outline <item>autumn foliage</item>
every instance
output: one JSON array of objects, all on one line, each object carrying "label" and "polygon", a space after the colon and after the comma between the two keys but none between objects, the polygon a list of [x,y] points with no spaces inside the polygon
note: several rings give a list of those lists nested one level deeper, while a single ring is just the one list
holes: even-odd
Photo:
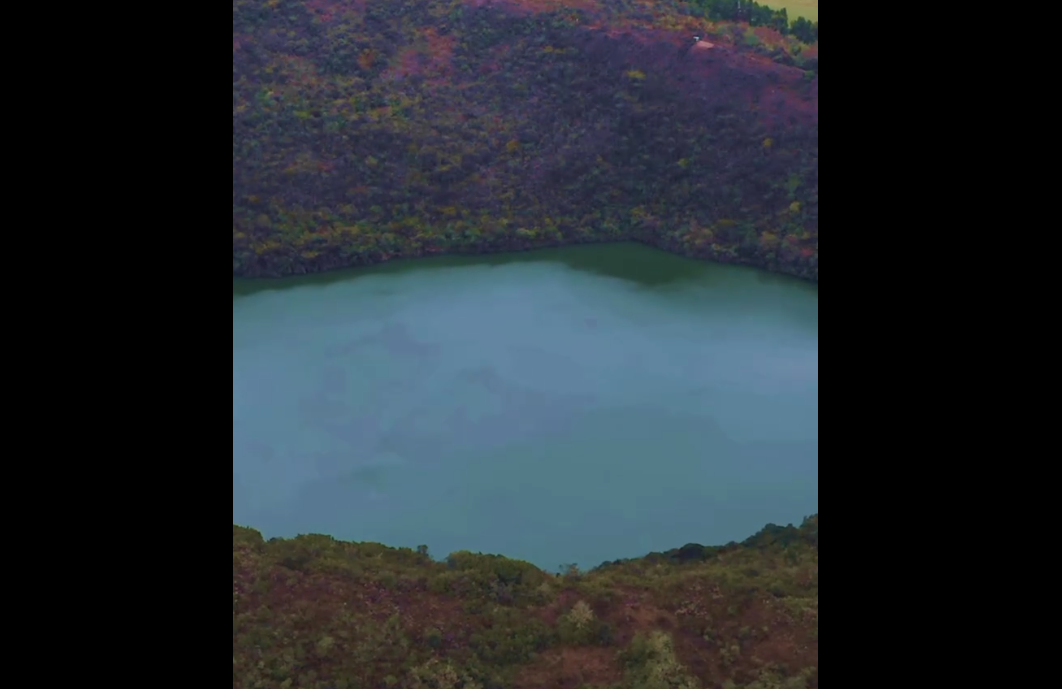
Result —
[{"label": "autumn foliage", "polygon": [[526,563],[474,553],[454,553],[440,563],[421,551],[395,549],[372,543],[343,543],[321,535],[266,542],[257,532],[233,526],[233,689],[737,689],[815,689],[818,685],[818,516],[798,527],[769,527],[744,543],[711,549],[694,545],[636,560],[611,563],[584,574],[573,567],[554,575]]},{"label": "autumn foliage", "polygon": [[708,21],[681,2],[497,0],[233,0],[233,276],[282,276],[433,254],[517,250],[566,244],[632,239],[688,255],[759,266],[818,280],[818,72],[786,64],[800,48],[791,36],[747,46],[747,25]]}]

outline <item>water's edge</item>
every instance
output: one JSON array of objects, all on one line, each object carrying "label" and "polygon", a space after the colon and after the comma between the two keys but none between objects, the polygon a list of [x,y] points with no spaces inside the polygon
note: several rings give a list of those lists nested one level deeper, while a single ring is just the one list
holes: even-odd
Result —
[{"label": "water's edge", "polygon": [[490,256],[504,254],[530,253],[548,250],[582,246],[635,243],[684,258],[725,265],[748,267],[771,273],[793,277],[818,285],[818,268],[766,260],[760,255],[752,257],[710,250],[690,251],[680,246],[663,241],[652,241],[641,238],[610,238],[598,240],[567,242],[554,242],[531,246],[513,246],[485,247],[469,251],[421,252],[406,255],[363,257],[358,261],[334,261],[291,264],[283,269],[272,269],[264,265],[248,271],[233,271],[232,278],[241,280],[272,281],[376,266],[396,262],[430,258]]},{"label": "water's edge", "polygon": [[[573,563],[567,574],[598,572],[632,563],[686,565],[713,560],[725,555],[747,549],[765,550],[772,547],[790,547],[795,541],[802,541],[818,549],[819,525],[819,512],[804,518],[799,526],[791,522],[785,526],[770,523],[744,540],[708,546],[697,543],[691,543],[664,551],[653,551],[641,556],[606,561],[594,567],[584,569]],[[379,546],[389,553],[410,555],[414,553],[432,562],[447,562],[455,557],[472,551],[457,551],[444,556],[440,554],[431,554],[428,546],[421,546],[415,550],[407,547],[397,547],[369,541],[354,541],[339,539],[327,534],[305,534],[292,538],[278,538],[266,539],[261,532],[254,527],[233,523],[233,546],[241,545],[259,548],[268,542],[295,544],[301,542],[323,539],[331,544]],[[497,553],[476,553],[477,555],[526,564],[535,569],[547,571],[533,564]]]}]

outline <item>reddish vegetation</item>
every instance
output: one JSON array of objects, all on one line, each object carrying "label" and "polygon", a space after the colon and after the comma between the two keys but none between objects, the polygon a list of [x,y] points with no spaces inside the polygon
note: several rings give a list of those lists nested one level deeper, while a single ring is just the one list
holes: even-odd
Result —
[{"label": "reddish vegetation", "polygon": [[331,22],[337,16],[351,10],[363,10],[366,4],[365,0],[306,0],[305,4],[309,9],[315,13],[319,20],[326,22]]},{"label": "reddish vegetation", "polygon": [[[602,41],[601,37],[636,42],[645,47],[629,58],[641,71],[668,75],[670,80],[683,83],[686,96],[709,101],[716,90],[743,96],[760,105],[755,109],[772,124],[792,124],[796,119],[808,124],[818,123],[817,77],[809,97],[804,71],[774,62],[769,58],[744,49],[738,49],[726,35],[711,36],[712,49],[691,49],[684,61],[676,62],[676,51],[691,45],[688,33],[658,29],[591,28],[588,53],[591,58],[607,59],[606,52],[615,49]],[[596,55],[592,46],[601,46],[601,53]]]},{"label": "reddish vegetation", "polygon": [[526,15],[570,9],[580,9],[592,11],[601,9],[601,3],[597,0],[463,0],[464,4],[468,5],[474,8],[486,7],[493,8],[502,8],[514,13]]},{"label": "reddish vegetation", "polygon": [[[719,687],[733,681],[736,686],[817,688],[818,684],[818,517],[811,517],[800,529],[771,527],[744,544],[712,549],[695,546],[560,577],[502,558],[457,552],[441,564],[422,554],[369,544],[345,544],[319,536],[265,543],[257,533],[233,526],[234,689],[284,689],[294,686],[396,687],[402,689],[449,686],[438,674],[434,683],[416,680],[416,673],[447,668],[468,680],[467,686],[503,686],[518,689],[635,689],[639,672],[651,667],[636,653],[641,639],[665,634],[675,651],[668,676],[689,678],[692,683],[658,685]],[[591,626],[572,627],[571,616],[580,609],[579,617]],[[310,677],[310,684],[284,681]]]},{"label": "reddish vegetation", "polygon": [[[560,576],[506,558],[461,552],[435,563],[425,551],[397,550],[373,544],[346,544],[320,535],[265,542],[259,533],[233,526],[233,689],[289,689],[293,687],[512,687],[516,689],[635,689],[653,686],[818,688],[819,568],[818,519],[815,515],[798,528],[769,527],[740,545],[717,548],[694,546]],[[645,640],[654,636],[668,638],[670,659],[645,655]],[[649,685],[638,678],[659,675],[668,681]]]},{"label": "reddish vegetation", "polygon": [[575,243],[634,240],[701,259],[755,265],[817,280],[818,186],[817,153],[818,73],[787,64],[800,64],[817,71],[817,48],[788,44],[774,32],[758,31],[754,41],[745,27],[683,16],[664,3],[614,3],[601,0],[282,0],[234,0],[233,275],[249,277],[276,277],[434,254],[525,250]]},{"label": "reddish vegetation", "polygon": [[622,681],[624,674],[615,652],[604,648],[583,647],[552,649],[541,655],[537,663],[525,669],[517,678],[514,689],[578,689],[588,686],[610,687],[618,685]]},{"label": "reddish vegetation", "polygon": [[430,28],[418,33],[419,43],[400,52],[395,64],[383,73],[382,79],[402,79],[415,75],[442,77],[449,76],[452,68],[452,58],[456,39],[451,36],[441,36],[436,29]]},{"label": "reddish vegetation", "polygon": [[755,27],[750,29],[755,36],[767,46],[773,48],[785,46],[789,44],[789,40],[775,29],[768,27]]}]

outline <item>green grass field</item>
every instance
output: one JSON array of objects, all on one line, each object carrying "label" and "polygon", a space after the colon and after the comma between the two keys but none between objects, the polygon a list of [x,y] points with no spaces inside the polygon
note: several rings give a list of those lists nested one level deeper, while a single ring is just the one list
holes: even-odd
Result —
[{"label": "green grass field", "polygon": [[770,7],[781,9],[782,8],[788,9],[790,19],[795,19],[802,16],[811,21],[818,21],[818,0],[768,0],[765,4]]}]

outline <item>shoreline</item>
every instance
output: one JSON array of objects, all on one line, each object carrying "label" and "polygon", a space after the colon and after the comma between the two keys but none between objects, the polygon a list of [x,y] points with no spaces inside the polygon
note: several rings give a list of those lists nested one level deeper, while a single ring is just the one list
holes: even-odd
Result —
[{"label": "shoreline", "polygon": [[307,277],[363,268],[369,268],[404,261],[413,261],[431,258],[493,256],[504,254],[520,254],[571,247],[629,243],[638,244],[676,256],[706,262],[752,268],[774,274],[787,276],[818,285],[817,267],[789,264],[778,261],[770,262],[759,256],[742,256],[734,250],[722,251],[691,251],[644,238],[630,237],[586,241],[554,242],[531,246],[513,246],[485,247],[473,250],[437,251],[428,250],[400,255],[362,257],[358,260],[349,261],[310,261],[290,266],[287,270],[264,267],[259,270],[233,271],[232,279],[262,282],[277,282],[292,278]]},{"label": "shoreline", "polygon": [[[754,533],[741,540],[732,540],[726,544],[707,545],[692,543],[660,551],[653,551],[640,556],[605,561],[593,566],[575,566],[577,571],[588,574],[604,572],[613,568],[640,563],[653,563],[688,564],[708,561],[744,550],[758,548],[781,541],[809,538],[817,539],[819,513],[815,512],[799,521],[786,524],[769,523]],[[253,526],[233,523],[233,536],[234,544],[263,546],[269,544],[292,544],[321,539],[335,545],[369,546],[381,549],[390,554],[414,554],[433,564],[444,565],[448,559],[472,553],[472,551],[457,551],[444,555],[440,553],[431,554],[429,546],[421,546],[416,549],[370,541],[347,540],[320,533],[308,533],[286,538],[266,538],[262,532]],[[479,553],[475,556],[522,564],[544,573],[548,570],[526,561],[510,557],[502,553]]]}]

